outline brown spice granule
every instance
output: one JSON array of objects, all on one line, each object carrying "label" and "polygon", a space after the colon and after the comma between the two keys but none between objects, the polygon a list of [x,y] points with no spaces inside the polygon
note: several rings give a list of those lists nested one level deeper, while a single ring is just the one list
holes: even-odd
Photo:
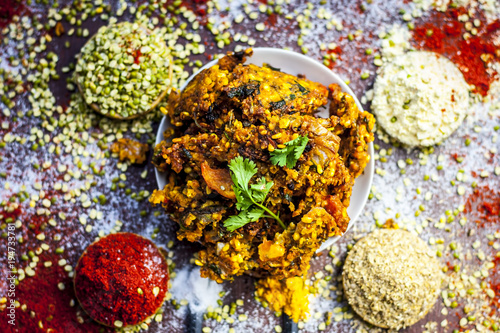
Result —
[{"label": "brown spice granule", "polygon": [[437,298],[443,276],[437,259],[431,254],[431,250],[421,239],[407,231],[390,229],[377,230],[360,240],[350,251],[345,263],[343,273],[343,284],[347,301],[361,317],[368,322],[379,327],[397,329],[409,326],[422,319],[433,306]]}]

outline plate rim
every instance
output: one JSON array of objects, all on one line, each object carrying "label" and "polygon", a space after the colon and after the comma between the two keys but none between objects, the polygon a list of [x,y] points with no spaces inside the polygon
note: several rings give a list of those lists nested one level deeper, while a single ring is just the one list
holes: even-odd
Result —
[{"label": "plate rim", "polygon": [[[374,153],[373,142],[369,143],[368,151],[371,158],[360,177],[367,176],[368,178],[365,192],[361,199],[362,203],[359,209],[354,216],[350,216],[350,220],[346,230],[341,236],[334,236],[323,242],[316,252],[318,253],[332,245],[342,237],[352,228],[359,218],[367,203],[369,194],[373,183],[374,173]],[[359,109],[364,111],[360,102],[350,87],[334,72],[317,61],[302,54],[292,51],[278,48],[266,47],[253,48],[253,55],[257,53],[264,53],[268,52],[281,54],[284,56],[290,56],[297,57],[306,62],[311,66],[327,71],[336,79],[337,83],[343,91],[351,95]],[[163,133],[168,125],[168,116],[164,115],[159,125],[156,135],[155,142],[155,146],[159,143],[164,140]],[[219,59],[214,59],[203,66],[195,73],[190,76],[178,90],[182,92],[192,79],[202,71],[207,68],[211,67],[217,63]],[[162,189],[163,179],[166,179],[166,173],[161,173],[155,166],[155,176],[158,189]]]}]

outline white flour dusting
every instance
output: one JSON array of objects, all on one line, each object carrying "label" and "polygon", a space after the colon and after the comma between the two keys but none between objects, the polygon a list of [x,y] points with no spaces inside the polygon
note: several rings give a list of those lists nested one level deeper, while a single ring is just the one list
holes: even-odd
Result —
[{"label": "white flour dusting", "polygon": [[219,293],[223,290],[222,286],[210,279],[201,277],[199,268],[187,265],[176,272],[176,277],[173,279],[170,291],[174,299],[179,300],[187,300],[192,311],[197,312],[205,312],[209,306],[216,307],[218,306],[217,301],[219,298]]}]

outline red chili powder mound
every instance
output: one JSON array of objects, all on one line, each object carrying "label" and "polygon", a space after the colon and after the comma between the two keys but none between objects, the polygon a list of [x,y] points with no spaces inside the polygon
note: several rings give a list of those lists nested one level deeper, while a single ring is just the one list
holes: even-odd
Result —
[{"label": "red chili powder mound", "polygon": [[463,8],[451,9],[445,12],[434,11],[427,17],[423,18],[421,22],[417,23],[416,27],[413,33],[414,38],[413,43],[417,49],[431,51],[441,54],[453,61],[462,72],[466,81],[476,87],[474,91],[486,97],[491,84],[498,76],[498,72],[488,72],[485,60],[498,59],[496,55],[499,51],[493,43],[493,37],[500,32],[500,21],[498,20],[488,25],[484,25],[484,20],[481,20],[481,25],[477,27],[478,31],[477,35],[465,40],[462,35],[467,32],[463,22],[458,22],[458,16],[467,11]]},{"label": "red chili powder mound", "polygon": [[159,307],[163,304],[168,288],[168,266],[163,256],[153,242],[135,234],[129,233],[115,233],[102,238],[88,247],[80,259],[75,270],[75,284],[76,296],[84,309],[94,320],[109,326],[115,326],[117,321],[121,322],[123,326],[137,325],[156,313]]},{"label": "red chili powder mound", "polygon": [[[64,267],[58,265],[58,259],[42,254],[40,257],[40,262],[35,269],[36,274],[32,277],[27,277],[19,283],[16,289],[16,298],[20,303],[22,307],[16,309],[15,314],[15,326],[9,325],[5,321],[0,331],[5,332],[55,332],[59,333],[106,332],[111,332],[91,320],[78,305],[74,293],[72,279],[68,277],[68,273],[64,271]],[[52,267],[47,267],[40,263],[51,262]],[[58,284],[61,283],[64,285],[64,290],[59,289]]]},{"label": "red chili powder mound", "polygon": [[500,190],[490,189],[487,185],[475,189],[472,194],[468,198],[464,210],[468,219],[477,223],[482,226],[486,223],[491,223],[500,225]]}]

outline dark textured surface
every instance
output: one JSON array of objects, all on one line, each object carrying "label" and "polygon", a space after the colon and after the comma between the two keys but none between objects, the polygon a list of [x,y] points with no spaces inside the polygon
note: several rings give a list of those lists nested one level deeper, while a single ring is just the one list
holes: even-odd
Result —
[{"label": "dark textured surface", "polygon": [[[499,186],[498,176],[485,179],[473,175],[472,171],[488,170],[492,174],[493,166],[499,165],[498,153],[486,158],[485,154],[498,144],[492,143],[493,126],[498,124],[498,117],[486,115],[485,108],[471,114],[467,123],[443,145],[436,148],[427,165],[421,166],[418,162],[419,151],[395,148],[387,163],[376,162],[376,168],[387,169],[387,176],[375,176],[376,192],[384,194],[382,200],[374,199],[368,202],[366,212],[359,220],[357,226],[336,244],[341,249],[337,255],[341,260],[345,258],[347,244],[352,243],[354,236],[360,235],[374,227],[373,212],[381,211],[382,218],[394,217],[394,212],[401,212],[403,217],[416,220],[412,215],[420,203],[426,204],[425,216],[436,221],[445,211],[464,203],[465,197],[456,196],[456,189],[449,185],[458,169],[465,169],[470,178],[482,185]],[[83,210],[79,202],[72,204],[61,200],[51,208],[53,216],[63,211],[68,217],[59,223],[57,228],[47,227],[45,242],[51,247],[42,257],[51,260],[66,259],[73,267],[84,248],[94,240],[100,229],[108,233],[118,219],[123,222],[122,231],[136,232],[147,237],[152,236],[154,228],[159,228],[155,242],[164,246],[175,237],[176,226],[162,213],[157,217],[152,214],[159,208],[151,208],[147,200],[136,202],[121,190],[110,192],[110,180],[119,175],[116,166],[117,160],[111,158],[105,168],[107,176],[95,179],[98,183],[91,191],[91,198],[103,193],[109,198],[105,206],[94,206],[104,213],[103,219],[95,222],[94,229],[87,233],[77,219]],[[410,6],[400,1],[375,1],[369,5],[360,1],[332,1],[326,5],[344,25],[344,31],[324,31],[324,21],[312,21],[316,25],[310,35],[304,38],[304,46],[309,47],[308,55],[319,60],[324,52],[319,49],[319,42],[336,42],[343,51],[333,70],[343,78],[352,80],[350,85],[359,99],[373,85],[376,68],[373,64],[373,56],[364,55],[368,47],[378,50],[379,46],[378,32],[390,24],[402,21],[399,9]],[[60,176],[53,166],[43,171],[32,170],[31,163],[50,160],[57,164],[58,158],[44,149],[33,152],[28,144],[11,143],[1,151],[0,171],[8,173],[6,178],[0,178],[0,200],[8,200],[15,190],[4,189],[8,182],[12,188],[25,184],[31,189],[34,182],[42,182],[47,193],[53,181]],[[281,319],[254,301],[253,278],[245,276],[223,286],[227,294],[223,299],[224,305],[243,298],[244,306],[238,307],[236,314],[248,314],[248,320],[230,325],[210,320],[203,322],[215,332],[227,332],[229,327],[235,327],[236,332],[272,332],[275,326],[282,324]],[[277,16],[275,24],[269,24],[264,32],[254,30],[255,23],[270,20],[261,14],[257,21],[247,20],[229,30],[245,32],[256,39],[256,46],[287,47],[300,51],[296,41],[298,34],[297,23]],[[22,221],[22,227],[15,232],[26,240],[15,248],[20,267],[26,267],[25,262],[20,260],[21,255],[40,246],[41,242],[34,237],[40,231],[27,227],[31,222],[39,226],[49,219],[40,222],[33,209],[24,208],[29,200],[22,205],[18,219]],[[153,191],[156,187],[153,168],[149,161],[142,166],[130,166],[126,172],[128,188],[135,192],[141,190]],[[58,70],[72,62],[86,38],[64,36],[49,43],[49,49],[59,54]],[[153,324],[148,332],[184,332],[187,308],[176,309],[167,301],[162,323]],[[430,237],[446,239],[446,244],[453,238],[470,247],[473,240],[467,236],[468,230],[478,228],[473,224],[463,228],[458,223],[450,224],[451,231],[436,229],[430,224],[420,235],[426,240]],[[446,316],[441,314],[442,303],[440,299],[428,316],[406,332],[424,332],[423,325],[429,321],[441,322],[446,317],[453,328],[458,326],[457,316],[464,316],[460,308]],[[187,265],[198,246],[177,240],[173,248],[173,260],[178,268]],[[31,128],[40,124],[40,118],[25,117],[11,125],[8,130],[0,129],[0,136],[10,133],[28,137]],[[190,58],[207,62],[211,54],[234,49],[234,43],[222,50],[215,46],[213,36],[204,29],[200,29],[202,40],[207,45],[206,54]],[[64,73],[60,80],[51,82],[50,87],[60,105],[67,105],[69,98],[64,82],[67,77]],[[327,326],[325,332],[354,332],[352,320],[343,320]],[[346,306],[346,302],[327,301],[320,297],[314,303],[315,309],[321,308],[323,312]],[[331,263],[331,258],[324,252],[312,264],[311,272],[323,271],[325,265]],[[405,187],[404,199],[401,203],[394,200],[396,186],[403,186],[403,177],[411,179],[411,185]],[[325,320],[324,315],[319,318],[312,317],[303,332],[316,332],[319,324]],[[92,35],[104,22],[96,17],[83,23]],[[408,166],[406,175],[400,175],[396,162],[411,157],[415,165]],[[47,10],[42,5],[32,5],[31,12],[43,22]],[[432,201],[425,201],[414,192],[417,186],[434,194]],[[499,226],[491,225],[478,230],[475,238],[483,239],[486,234],[496,231]],[[25,112],[30,108],[26,99],[20,98],[14,111]],[[301,2],[283,6],[286,13],[296,9],[303,11],[305,5]],[[439,181],[423,182],[423,174],[439,173]],[[351,43],[347,38],[347,33],[353,33],[358,29],[364,32]],[[459,166],[452,157],[456,153],[466,156],[466,161]],[[237,7],[221,17],[232,17],[240,11],[241,7]],[[3,237],[0,241],[0,253],[5,253],[8,247]],[[7,273],[6,258],[0,259],[0,271]],[[488,256],[495,255],[484,240],[483,247]],[[465,136],[472,138],[473,144],[467,148],[463,143]],[[367,71],[372,73],[367,80],[360,80],[360,73]],[[341,270],[335,266],[332,282],[339,278]],[[7,289],[4,278],[0,282],[0,296]],[[64,255],[54,254],[55,247],[65,247]],[[11,49],[0,50],[2,58],[10,56]],[[376,143],[387,149],[392,146],[376,138]],[[437,325],[436,331],[451,332],[450,326],[442,328]],[[49,238],[56,234],[61,234],[62,240],[57,242]],[[485,129],[479,134],[472,129],[479,124]],[[454,259],[446,255],[442,260],[443,265]],[[70,49],[62,47],[66,40],[72,41]],[[437,172],[435,168],[438,163],[444,165],[444,170]],[[21,326],[16,327],[18,332],[30,332]],[[444,161],[436,162],[439,154],[445,155]],[[145,179],[139,176],[145,169],[148,173]],[[60,198],[62,194],[54,192],[49,195]],[[0,120],[10,122],[9,118],[1,115]],[[73,332],[84,332],[84,329],[74,328]],[[147,140],[149,135],[142,135],[141,141]],[[125,15],[119,20],[130,19],[130,15]],[[141,210],[146,210],[145,216],[138,215]],[[37,274],[42,274],[43,268],[37,268]],[[366,6],[366,11],[359,10],[362,4]],[[70,165],[70,156],[63,159]],[[468,186],[466,196],[472,192]],[[415,226],[408,222],[409,229]],[[480,265],[473,260],[471,265]],[[65,24],[66,32],[70,26]]]}]

